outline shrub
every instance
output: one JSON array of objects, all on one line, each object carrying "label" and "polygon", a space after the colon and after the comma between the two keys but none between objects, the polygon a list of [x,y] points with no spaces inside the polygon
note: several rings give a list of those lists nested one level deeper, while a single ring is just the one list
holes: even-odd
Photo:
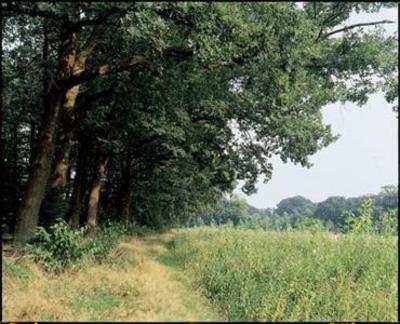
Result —
[{"label": "shrub", "polygon": [[42,227],[37,227],[35,234],[35,243],[28,245],[28,249],[33,255],[35,261],[43,263],[46,269],[52,271],[61,271],[67,267],[78,262],[82,256],[83,249],[81,244],[83,236],[83,229],[71,229],[65,221],[61,220],[59,222],[51,226],[48,231]]},{"label": "shrub", "polygon": [[65,221],[61,220],[53,225],[47,230],[42,227],[37,227],[35,234],[35,243],[27,245],[28,251],[31,252],[35,261],[43,264],[46,270],[50,271],[59,272],[72,265],[77,265],[84,255],[97,262],[101,262],[105,260],[110,253],[117,245],[120,237],[125,234],[130,234],[143,235],[147,234],[151,230],[138,227],[126,227],[119,223],[114,222],[110,222],[103,224],[95,231],[93,236],[84,237],[87,232],[88,228],[72,229]]}]

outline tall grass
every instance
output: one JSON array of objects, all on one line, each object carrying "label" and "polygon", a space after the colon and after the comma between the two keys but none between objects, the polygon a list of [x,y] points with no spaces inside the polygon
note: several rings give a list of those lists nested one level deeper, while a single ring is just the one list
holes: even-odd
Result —
[{"label": "tall grass", "polygon": [[337,236],[323,232],[310,233],[304,232],[273,232],[212,228],[196,228],[180,231],[175,240],[175,256],[193,275],[208,297],[225,312],[228,320],[301,321],[305,320],[328,321],[397,321],[397,262],[398,258],[397,237],[382,237],[375,235],[352,234]]}]

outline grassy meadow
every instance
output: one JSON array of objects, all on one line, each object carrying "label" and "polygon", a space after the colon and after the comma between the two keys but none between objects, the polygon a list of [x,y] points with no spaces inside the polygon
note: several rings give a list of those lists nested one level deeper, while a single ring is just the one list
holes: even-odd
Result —
[{"label": "grassy meadow", "polygon": [[397,260],[398,256],[397,237],[368,234],[354,234],[336,235],[326,232],[245,230],[228,227],[199,227],[197,228],[173,230],[163,234],[148,234],[142,237],[132,236],[122,237],[119,242],[100,263],[85,257],[78,263],[60,272],[49,271],[43,264],[38,263],[29,255],[11,247],[3,249],[2,281],[3,319],[7,321],[163,321],[235,321],[239,320],[286,321],[397,321]]},{"label": "grassy meadow", "polygon": [[359,234],[335,235],[324,232],[269,232],[253,230],[238,230],[227,228],[197,228],[180,231],[175,239],[174,256],[193,276],[205,295],[218,307],[222,310],[228,320],[297,321],[397,321],[397,291],[398,259],[397,238]]}]

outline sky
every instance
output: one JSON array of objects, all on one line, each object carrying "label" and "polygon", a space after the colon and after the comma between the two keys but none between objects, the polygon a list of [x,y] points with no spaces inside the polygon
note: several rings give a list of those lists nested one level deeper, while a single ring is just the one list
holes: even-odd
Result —
[{"label": "sky", "polygon": [[[301,195],[315,202],[323,201],[330,196],[339,196],[354,197],[372,193],[378,193],[383,185],[398,185],[398,121],[397,114],[392,111],[392,105],[385,101],[383,93],[373,94],[365,106],[359,107],[351,103],[340,103],[330,104],[322,109],[324,124],[331,124],[333,134],[340,134],[340,139],[313,155],[310,160],[314,165],[309,169],[290,163],[285,164],[277,157],[272,158],[273,171],[271,180],[265,185],[261,178],[257,184],[257,193],[246,197],[238,187],[234,192],[245,198],[249,204],[259,208],[275,207],[282,199],[297,195]],[[348,24],[388,19],[397,22],[392,24],[383,25],[387,33],[392,34],[397,31],[398,25],[397,8],[392,9],[383,9],[378,13],[353,15],[348,19]]]}]

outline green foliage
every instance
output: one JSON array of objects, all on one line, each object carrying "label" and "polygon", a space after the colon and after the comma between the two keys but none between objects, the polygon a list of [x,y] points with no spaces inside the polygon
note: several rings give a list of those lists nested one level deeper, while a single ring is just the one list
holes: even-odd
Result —
[{"label": "green foliage", "polygon": [[359,216],[354,219],[353,224],[353,231],[356,233],[371,233],[373,230],[373,220],[372,216],[373,212],[373,200],[371,199],[366,199],[362,204],[358,211],[359,211]]},{"label": "green foliage", "polygon": [[99,227],[94,236],[85,237],[85,228],[77,229],[73,229],[63,221],[61,220],[53,225],[47,230],[42,227],[38,227],[36,233],[36,239],[34,243],[27,245],[27,249],[32,253],[34,260],[44,265],[45,269],[49,271],[60,272],[73,265],[78,265],[84,256],[92,258],[98,262],[103,262],[118,243],[119,238],[126,233],[126,228],[118,223],[106,223]]},{"label": "green foliage", "polygon": [[386,234],[397,235],[398,231],[398,209],[390,209],[390,210],[383,212],[379,221],[378,226],[378,232],[382,234]]},{"label": "green foliage", "polygon": [[350,232],[369,233],[373,231],[377,233],[384,233],[395,232],[396,224],[395,217],[397,202],[397,186],[385,186],[381,192],[375,195],[364,196],[352,198],[338,197],[330,197],[321,203],[314,203],[302,196],[290,197],[282,200],[276,209],[258,209],[247,204],[245,200],[234,196],[230,199],[223,199],[191,217],[184,225],[190,227],[194,226],[211,225],[219,226],[230,223],[237,227],[251,229],[278,230],[283,231],[287,230],[306,229],[317,231],[323,229],[334,232]]},{"label": "green foliage", "polygon": [[193,276],[198,284],[203,288],[207,297],[225,313],[229,321],[387,321],[397,321],[397,280],[398,272],[397,262],[398,252],[396,238],[373,235],[356,235],[352,234],[336,236],[325,232],[312,233],[306,232],[281,232],[210,228],[180,230],[175,240],[175,256]]},{"label": "green foliage", "polygon": [[294,196],[296,197],[292,197],[284,199],[279,202],[275,211],[276,213],[281,215],[282,214],[286,212],[287,213],[292,214],[301,210],[313,204],[312,201],[302,196]]},{"label": "green foliage", "polygon": [[360,206],[357,211],[357,215],[355,215],[350,211],[345,211],[344,215],[345,221],[344,232],[362,233],[372,233],[374,229],[373,222],[373,208],[374,210],[373,200],[370,198],[364,200]]},{"label": "green foliage", "polygon": [[348,228],[345,230],[349,230],[347,222],[349,222],[351,217],[349,213],[358,214],[363,202],[368,198],[372,199],[374,204],[372,216],[375,226],[379,222],[380,216],[384,211],[397,208],[398,202],[398,190],[397,186],[384,186],[379,194],[351,198],[339,197],[330,197],[323,201],[316,204],[316,208],[313,216],[322,220],[323,220],[324,224],[332,223],[333,229],[337,230],[340,228]]},{"label": "green foliage", "polygon": [[344,223],[342,227],[342,232],[347,233],[352,231],[352,225],[354,221],[355,217],[355,216],[351,211],[345,210],[342,215],[343,219],[344,219]]},{"label": "green foliage", "polygon": [[213,206],[209,207],[207,211],[203,213],[199,212],[199,214],[193,222],[197,225],[203,224],[208,225],[214,224],[215,225],[225,225],[229,223],[233,226],[237,226],[242,223],[246,222],[249,216],[248,211],[248,206],[245,200],[233,194],[230,198],[223,198]]},{"label": "green foliage", "polygon": [[84,232],[83,229],[72,229],[64,221],[60,220],[59,222],[50,226],[48,231],[42,227],[38,227],[35,233],[36,241],[27,247],[32,253],[35,260],[44,264],[45,268],[50,271],[61,271],[70,265],[77,264],[81,258],[83,253],[82,242]]},{"label": "green foliage", "polygon": [[314,232],[317,231],[324,230],[324,226],[321,220],[313,218],[306,217],[301,220],[298,225],[298,228],[304,230],[309,230]]},{"label": "green foliage", "polygon": [[325,222],[331,221],[337,226],[342,226],[345,221],[343,217],[343,213],[348,207],[347,202],[349,201],[344,197],[336,196],[332,196],[321,202],[317,204],[315,212],[315,217],[319,218]]}]

